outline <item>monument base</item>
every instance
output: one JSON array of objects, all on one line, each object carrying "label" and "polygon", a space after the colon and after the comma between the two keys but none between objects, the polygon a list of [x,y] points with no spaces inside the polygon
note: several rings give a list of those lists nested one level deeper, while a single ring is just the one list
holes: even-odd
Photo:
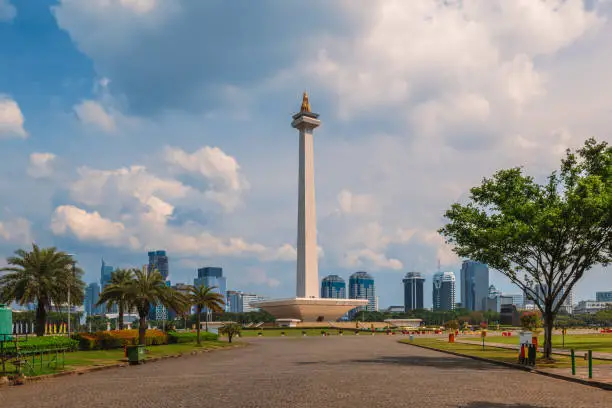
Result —
[{"label": "monument base", "polygon": [[334,322],[340,318],[349,311],[357,307],[368,306],[368,300],[364,299],[339,299],[317,298],[292,298],[290,299],[283,299],[259,301],[251,303],[251,306],[262,309],[271,314],[277,319],[298,319],[304,322]]}]

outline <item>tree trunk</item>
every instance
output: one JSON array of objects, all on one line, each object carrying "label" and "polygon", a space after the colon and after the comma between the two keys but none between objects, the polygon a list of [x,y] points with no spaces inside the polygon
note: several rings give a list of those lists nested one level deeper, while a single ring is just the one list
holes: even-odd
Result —
[{"label": "tree trunk", "polygon": [[228,334],[228,340],[230,344],[232,341],[232,335],[229,331]]},{"label": "tree trunk", "polygon": [[124,305],[123,301],[120,301],[118,304],[118,330],[123,330],[124,328]]},{"label": "tree trunk", "polygon": [[37,336],[44,336],[45,332],[45,327],[47,315],[47,312],[43,303],[43,302],[39,301],[37,306],[36,313],[36,323],[35,332]]},{"label": "tree trunk", "polygon": [[146,332],[147,328],[146,315],[140,315],[139,326],[139,344],[142,345],[146,345],[146,339],[145,341]]},{"label": "tree trunk", "polygon": [[208,310],[206,311],[205,324],[206,332],[208,332]]},{"label": "tree trunk", "polygon": [[200,320],[201,322],[201,308],[199,307],[197,307],[197,314],[196,312],[197,318],[197,325],[196,329],[197,335],[197,345],[201,345],[200,335],[201,325]]},{"label": "tree trunk", "polygon": [[552,337],[554,318],[553,312],[549,309],[547,309],[544,318],[544,359],[552,359]]}]

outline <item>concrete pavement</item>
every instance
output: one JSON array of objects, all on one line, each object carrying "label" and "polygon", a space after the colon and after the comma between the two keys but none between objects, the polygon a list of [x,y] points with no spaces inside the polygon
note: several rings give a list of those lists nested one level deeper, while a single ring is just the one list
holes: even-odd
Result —
[{"label": "concrete pavement", "polygon": [[612,393],[586,386],[397,343],[397,336],[331,336],[298,338],[253,338],[250,347],[166,360],[135,367],[114,369],[77,376],[65,377],[18,387],[0,388],[0,407],[106,407],[225,407],[468,407],[611,407]]}]

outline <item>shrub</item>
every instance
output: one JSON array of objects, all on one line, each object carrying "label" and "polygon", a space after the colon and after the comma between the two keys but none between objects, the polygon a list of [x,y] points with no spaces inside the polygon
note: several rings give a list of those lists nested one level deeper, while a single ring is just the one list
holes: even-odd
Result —
[{"label": "shrub", "polygon": [[[187,343],[197,342],[197,332],[168,332],[168,344]],[[218,339],[218,335],[208,332],[204,331],[200,333],[200,337],[202,341],[214,341]]]},{"label": "shrub", "polygon": [[58,349],[68,349],[69,351],[73,351],[77,349],[79,342],[76,340],[62,336],[44,336],[42,337],[29,337],[27,341],[18,341],[17,343],[11,342],[6,342],[4,345],[5,350],[10,353],[16,351],[17,346],[21,352],[31,352],[52,351]]},{"label": "shrub", "polygon": [[[134,345],[138,344],[138,330],[116,330],[110,331],[97,332],[93,334],[87,333],[80,333],[74,336],[76,342],[81,350],[106,349],[115,349],[130,345]],[[168,339],[165,333],[159,330],[146,330],[145,341],[146,346],[168,344]]]}]

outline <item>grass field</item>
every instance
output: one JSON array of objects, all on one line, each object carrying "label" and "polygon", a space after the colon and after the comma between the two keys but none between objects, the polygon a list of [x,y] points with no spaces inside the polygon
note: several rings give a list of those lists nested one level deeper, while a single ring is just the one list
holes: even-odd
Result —
[{"label": "grass field", "polygon": [[[481,357],[511,363],[517,363],[518,355],[517,351],[496,348],[486,347],[486,342],[484,352],[481,345],[475,345],[459,343],[450,343],[431,338],[416,338],[412,343],[434,348],[440,350],[446,350],[461,354]],[[536,368],[571,368],[571,361],[570,357],[554,355],[555,363],[546,363],[539,359],[536,362]],[[576,358],[576,368],[587,367],[587,361]],[[611,363],[609,361],[593,360],[594,365]],[[401,340],[402,343],[410,344],[410,340]]]},{"label": "grass field", "polygon": [[[588,350],[612,353],[612,334],[581,334],[577,335],[565,335],[565,349]],[[485,342],[491,342],[518,345],[519,341],[518,336],[507,337],[497,336],[490,336],[485,338]],[[553,348],[563,348],[563,336],[559,335],[553,335],[552,342]],[[538,338],[538,344],[542,345],[544,341],[544,336],[540,335]]]},{"label": "grass field", "polygon": [[[65,371],[69,371],[85,367],[90,367],[110,365],[128,361],[124,356],[123,349],[108,350],[78,351],[65,354],[65,367],[54,368],[52,363],[51,367],[47,367],[47,357],[44,357],[43,366],[41,370],[38,360],[34,364],[35,376]],[[203,341],[201,347],[197,347],[195,343],[186,343],[147,347],[147,359],[180,354],[189,353],[196,350],[208,349],[210,350],[228,347],[234,345],[224,341]],[[9,364],[7,366],[7,372],[14,372],[14,367]],[[32,374],[24,370],[24,375],[31,376]],[[32,365],[32,359],[28,362]]]}]

